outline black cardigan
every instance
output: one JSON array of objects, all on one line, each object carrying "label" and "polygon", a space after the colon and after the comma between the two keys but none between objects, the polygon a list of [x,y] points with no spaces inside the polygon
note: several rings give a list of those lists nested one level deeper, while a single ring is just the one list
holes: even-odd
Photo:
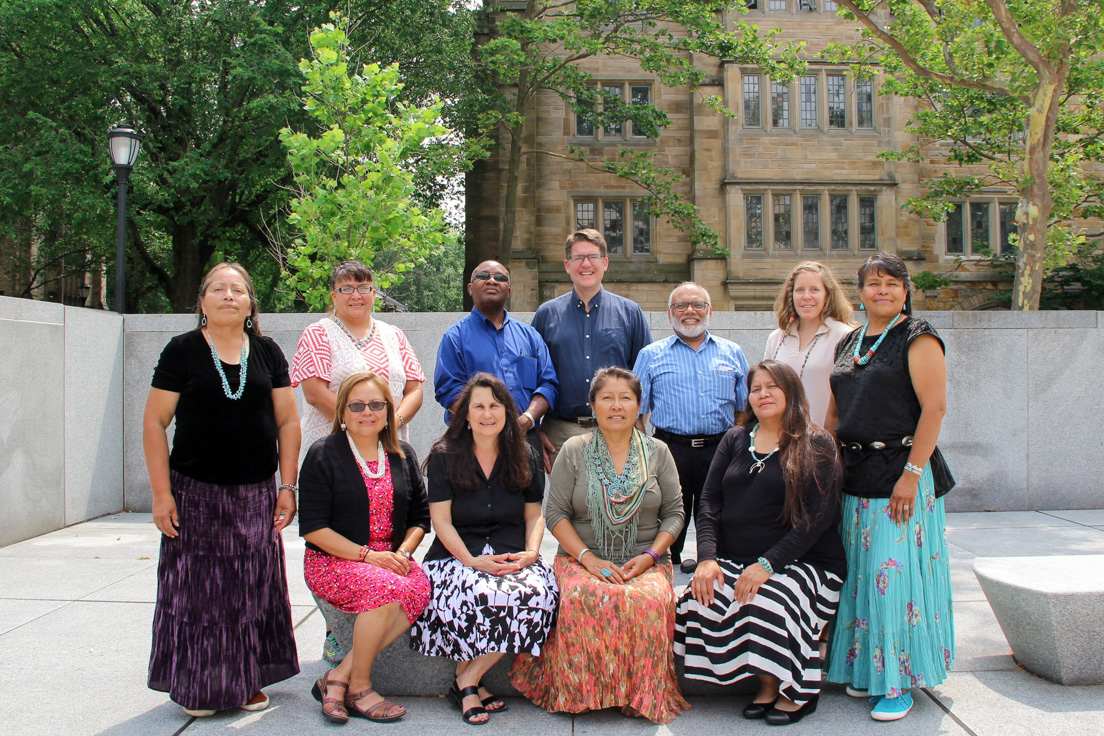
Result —
[{"label": "black cardigan", "polygon": [[[315,442],[307,453],[299,473],[299,533],[303,536],[323,528],[329,528],[357,544],[366,545],[370,541],[369,502],[364,481],[344,433],[339,433]],[[400,442],[405,458],[387,452],[394,489],[394,498],[392,550],[396,550],[410,528],[419,527],[426,531],[431,527],[427,491],[411,444]],[[308,548],[321,551],[316,545],[306,542]]]}]

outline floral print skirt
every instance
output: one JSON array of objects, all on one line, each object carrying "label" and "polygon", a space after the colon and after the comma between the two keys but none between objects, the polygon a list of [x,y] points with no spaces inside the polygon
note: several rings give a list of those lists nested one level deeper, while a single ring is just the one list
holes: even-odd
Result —
[{"label": "floral print skirt", "polygon": [[676,677],[673,648],[675,621],[675,603],[672,585],[672,569],[670,563],[651,568],[625,585],[599,581],[571,557],[557,556],[553,567],[560,589],[560,606],[557,622],[543,648],[542,656],[518,655],[511,674],[514,686],[535,704],[551,712],[579,713],[617,707],[626,715],[642,716],[658,724],[667,724],[690,705],[682,696]]},{"label": "floral print skirt", "polygon": [[827,679],[833,682],[848,683],[873,695],[897,696],[909,688],[934,686],[944,681],[955,657],[951,580],[945,532],[944,499],[935,499],[930,465],[921,476],[914,514],[905,526],[895,525],[889,515],[889,499],[844,495],[841,533],[847,557],[848,575],[841,593],[836,625],[832,631]]}]

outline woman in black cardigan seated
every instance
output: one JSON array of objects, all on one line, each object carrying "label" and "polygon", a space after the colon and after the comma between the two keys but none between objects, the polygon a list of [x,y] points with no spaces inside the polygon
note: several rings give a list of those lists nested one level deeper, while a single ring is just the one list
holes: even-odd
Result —
[{"label": "woman in black cardigan seated", "polygon": [[304,563],[305,580],[312,593],[342,611],[356,614],[352,650],[338,667],[319,678],[312,690],[327,721],[345,723],[350,715],[378,722],[394,721],[405,715],[405,709],[380,696],[372,687],[373,660],[418,618],[429,601],[430,582],[411,556],[430,527],[428,499],[412,447],[398,438],[393,399],[386,382],[371,372],[350,375],[340,386],[332,435],[317,441],[308,451],[300,471],[300,533],[307,542]]},{"label": "woman in black cardigan seated", "polygon": [[749,402],[738,424],[721,441],[704,485],[697,518],[699,566],[677,609],[675,652],[684,657],[686,677],[725,685],[756,675],[761,683],[758,695],[743,711],[744,718],[763,719],[774,726],[792,723],[815,711],[822,681],[818,639],[825,623],[835,612],[847,567],[839,531],[842,470],[835,443],[827,432],[812,424],[800,377],[787,364],[765,359],[748,373]]}]

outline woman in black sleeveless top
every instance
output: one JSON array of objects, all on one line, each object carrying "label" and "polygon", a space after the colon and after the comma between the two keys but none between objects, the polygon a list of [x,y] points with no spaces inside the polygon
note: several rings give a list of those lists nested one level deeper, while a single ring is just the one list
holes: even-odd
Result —
[{"label": "woman in black sleeveless top", "polygon": [[878,697],[871,717],[888,722],[905,717],[912,707],[911,688],[935,686],[944,680],[954,658],[953,614],[942,496],[955,484],[936,445],[946,406],[946,369],[943,343],[930,323],[911,316],[909,277],[903,260],[884,251],[868,259],[858,273],[860,296],[869,322],[839,343],[831,379],[833,397],[824,426],[837,434],[845,467],[842,535],[848,569],[831,644],[827,680],[848,683],[848,695]]}]

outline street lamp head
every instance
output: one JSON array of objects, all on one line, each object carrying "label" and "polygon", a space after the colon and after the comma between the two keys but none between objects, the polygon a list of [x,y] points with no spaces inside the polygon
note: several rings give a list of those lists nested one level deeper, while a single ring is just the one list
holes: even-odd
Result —
[{"label": "street lamp head", "polygon": [[137,158],[143,137],[143,134],[129,127],[114,127],[108,134],[110,153],[113,165],[117,169],[132,169]]}]

